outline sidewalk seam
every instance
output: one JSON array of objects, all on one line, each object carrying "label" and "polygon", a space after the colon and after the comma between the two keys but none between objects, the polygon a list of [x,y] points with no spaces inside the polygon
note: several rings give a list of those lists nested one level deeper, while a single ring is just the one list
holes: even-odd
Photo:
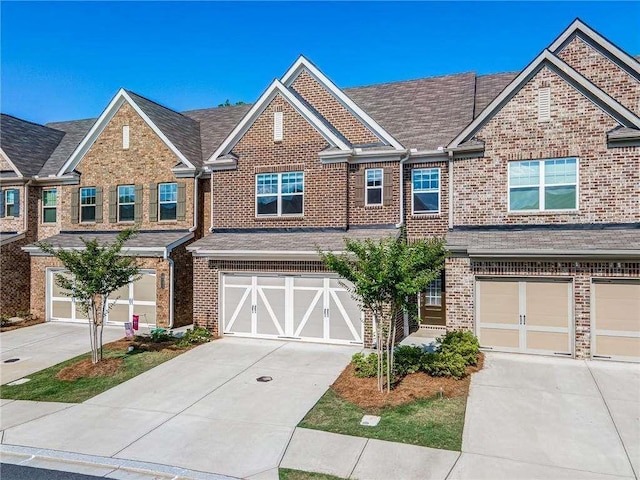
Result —
[{"label": "sidewalk seam", "polygon": [[[366,441],[360,453],[357,458],[355,463],[348,476],[346,477],[349,479],[351,478],[360,461],[365,450],[370,440],[369,438],[366,438]],[[366,437],[362,437],[360,438],[364,438]]]},{"label": "sidewalk seam", "polygon": [[460,459],[462,455],[462,452],[458,452],[458,455],[455,461],[449,470],[447,474],[444,479],[444,480],[448,480],[452,472]]}]

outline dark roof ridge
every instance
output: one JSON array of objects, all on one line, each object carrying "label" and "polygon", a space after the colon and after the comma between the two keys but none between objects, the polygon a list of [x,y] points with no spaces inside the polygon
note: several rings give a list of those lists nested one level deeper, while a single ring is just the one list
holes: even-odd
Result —
[{"label": "dark roof ridge", "polygon": [[0,113],[1,116],[4,116],[14,118],[12,119],[18,120],[24,123],[28,123],[35,126],[42,127],[57,131],[63,133],[65,133],[57,129],[51,127],[47,124],[42,124],[28,120],[26,120],[20,117],[13,115],[5,113]]},{"label": "dark roof ridge", "polygon": [[155,101],[150,99],[131,90],[126,89],[122,89],[129,94],[132,94],[158,106],[165,109],[180,115],[185,118],[195,123],[199,123],[199,122],[192,118],[186,115],[185,115],[180,111],[175,110]]},{"label": "dark roof ridge", "polygon": [[207,107],[194,109],[184,110],[179,113],[187,116],[192,113],[197,112],[208,111],[215,110],[244,108],[252,106],[255,102],[246,102],[236,105],[220,105],[211,107]]},{"label": "dark roof ridge", "polygon": [[86,118],[69,120],[65,120],[49,122],[48,122],[43,125],[52,128],[50,125],[67,124],[73,122],[79,122],[94,121],[94,122],[99,118],[97,117],[90,117]]},{"label": "dark roof ridge", "polygon": [[389,85],[398,85],[396,84],[415,82],[426,80],[437,79],[441,79],[451,77],[461,76],[468,75],[477,75],[476,71],[468,71],[466,72],[461,72],[448,74],[438,75],[401,80],[385,82],[368,84],[364,85],[358,85],[347,87],[337,87],[343,90],[349,90],[362,88],[375,87]]}]

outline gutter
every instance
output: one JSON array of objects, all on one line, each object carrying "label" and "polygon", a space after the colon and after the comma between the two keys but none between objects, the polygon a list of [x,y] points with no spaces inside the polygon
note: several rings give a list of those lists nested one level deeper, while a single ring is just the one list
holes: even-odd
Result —
[{"label": "gutter", "polygon": [[396,225],[396,229],[402,227],[404,224],[405,211],[404,206],[404,192],[405,188],[404,183],[404,164],[408,161],[411,156],[411,151],[408,149],[406,155],[400,159],[399,164],[399,177],[400,193],[399,198],[400,202],[399,211],[400,218],[399,219],[399,224]]}]

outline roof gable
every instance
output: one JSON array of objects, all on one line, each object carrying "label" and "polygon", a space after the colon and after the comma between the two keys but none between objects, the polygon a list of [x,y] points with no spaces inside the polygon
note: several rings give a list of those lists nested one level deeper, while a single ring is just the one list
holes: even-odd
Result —
[{"label": "roof gable", "polygon": [[640,128],[640,118],[593,84],[563,61],[548,50],[545,50],[528,65],[476,118],[457,136],[449,143],[449,148],[455,148],[464,142],[472,138],[478,130],[498,112],[524,85],[544,67],[548,67],[618,122],[624,127]]},{"label": "roof gable", "polygon": [[[117,112],[122,104],[128,103],[187,168],[195,170],[198,163],[197,159],[200,154],[199,137],[199,128],[194,120],[150,101],[124,89],[120,89],[100,116],[96,121],[70,156],[58,171],[56,175],[61,176],[74,170],[80,161],[88,151]],[[181,141],[184,131],[189,131],[190,136]],[[165,128],[166,133],[153,121],[151,117],[157,121]],[[197,148],[192,146],[190,142],[197,142]],[[181,151],[174,142],[180,145],[185,152]],[[194,155],[190,160],[186,154]]]},{"label": "roof gable", "polygon": [[339,88],[327,77],[310,61],[301,55],[298,59],[289,69],[282,78],[281,81],[286,87],[290,87],[302,72],[306,72],[323,87],[352,115],[369,130],[386,144],[391,146],[398,150],[404,150],[404,147],[388,132],[367,113],[350,98],[346,93]]},{"label": "roof gable", "polygon": [[207,161],[208,163],[213,162],[219,158],[231,152],[233,148],[267,107],[276,95],[280,95],[308,122],[333,146],[345,151],[349,151],[350,147],[347,141],[303,99],[286,87],[276,78],[250,109],[232,131],[220,145]]}]

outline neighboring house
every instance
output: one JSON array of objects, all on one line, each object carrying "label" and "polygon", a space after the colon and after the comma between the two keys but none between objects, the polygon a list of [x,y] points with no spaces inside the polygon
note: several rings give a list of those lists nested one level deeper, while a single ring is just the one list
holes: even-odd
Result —
[{"label": "neighboring house", "polygon": [[[52,280],[60,265],[37,249],[32,240],[44,239],[62,248],[78,248],[82,237],[109,240],[123,227],[138,224],[141,234],[126,245],[127,252],[138,257],[146,273],[142,280],[118,293],[109,321],[121,322],[138,313],[143,323],[172,327],[192,322],[224,335],[372,345],[372,324],[336,276],[324,268],[317,250],[343,251],[345,238],[380,240],[405,228],[409,239],[444,236],[452,254],[442,275],[419,298],[420,326],[434,334],[459,328],[475,331],[483,347],[496,350],[598,358],[640,359],[640,63],[578,20],[521,72],[484,75],[466,73],[346,89],[340,89],[308,60],[301,56],[279,80],[274,80],[254,104],[176,112],[122,89],[98,119],[36,126],[51,134],[54,148],[31,163],[28,176],[36,220],[27,226],[32,310],[50,320],[79,320],[72,301],[60,293]],[[2,170],[12,171],[20,155],[6,152]],[[417,327],[407,318],[397,318],[400,336]],[[21,232],[13,220],[3,220],[2,232]],[[2,174],[2,187],[27,183]]]}]

